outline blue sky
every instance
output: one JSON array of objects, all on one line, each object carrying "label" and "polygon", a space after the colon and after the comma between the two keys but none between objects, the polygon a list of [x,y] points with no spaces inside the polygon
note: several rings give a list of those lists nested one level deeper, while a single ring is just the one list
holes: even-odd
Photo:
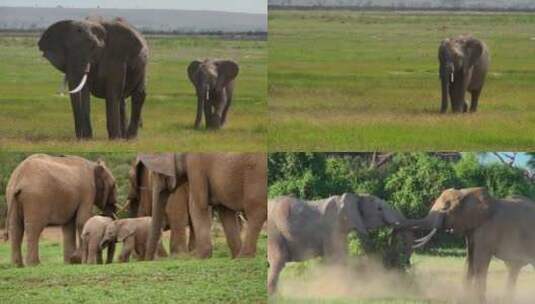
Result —
[{"label": "blue sky", "polygon": [[[526,167],[528,162],[530,158],[530,156],[525,153],[519,153],[516,158],[515,161],[515,166],[520,167]],[[499,162],[499,159],[495,156],[490,153],[484,155],[480,155],[480,161],[483,163],[488,163]],[[503,152],[502,153],[508,154],[511,152]]]},{"label": "blue sky", "polygon": [[0,0],[0,6],[53,7],[60,5],[64,7],[88,8],[94,8],[98,6],[102,8],[135,8],[172,9],[195,10],[208,10],[267,14],[267,0],[69,0],[4,0]]}]

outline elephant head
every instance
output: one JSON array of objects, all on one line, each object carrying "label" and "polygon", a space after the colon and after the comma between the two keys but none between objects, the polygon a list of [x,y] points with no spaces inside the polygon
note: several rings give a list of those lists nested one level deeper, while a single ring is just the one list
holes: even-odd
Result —
[{"label": "elephant head", "polygon": [[465,94],[471,75],[472,68],[482,55],[484,48],[483,44],[480,40],[470,37],[462,36],[457,38],[446,39],[441,42],[438,53],[439,63],[439,73],[441,81],[442,95],[442,101],[441,112],[447,111],[448,98],[451,98],[453,112],[465,111]]},{"label": "elephant head", "polygon": [[43,56],[56,68],[65,74],[70,84],[79,84],[71,88],[70,93],[76,93],[81,91],[87,80],[87,76],[90,71],[92,63],[96,63],[102,54],[105,44],[106,34],[106,30],[100,23],[87,20],[82,21],[64,20],[51,25],[42,35],[38,43],[39,49],[43,52]]},{"label": "elephant head", "polygon": [[135,233],[135,229],[129,222],[121,220],[117,220],[107,224],[104,235],[100,243],[100,248],[102,249],[117,242],[124,242],[124,240]]},{"label": "elephant head", "polygon": [[431,229],[431,232],[426,236],[415,241],[414,248],[418,248],[426,244],[439,229],[448,230],[460,235],[464,235],[468,231],[472,230],[480,226],[490,217],[492,208],[493,200],[485,188],[477,188],[455,189],[451,188],[444,191],[435,202],[425,218],[405,221],[402,226],[414,229]]},{"label": "elephant head", "polygon": [[96,163],[94,170],[95,189],[96,191],[95,196],[95,200],[94,204],[98,207],[103,211],[104,215],[111,217],[115,217],[116,207],[117,202],[116,183],[115,179],[110,171],[107,167],[104,161],[98,160]]}]

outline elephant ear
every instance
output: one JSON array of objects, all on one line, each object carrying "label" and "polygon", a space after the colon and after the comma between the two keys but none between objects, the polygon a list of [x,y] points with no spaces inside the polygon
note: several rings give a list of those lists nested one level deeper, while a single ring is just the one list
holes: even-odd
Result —
[{"label": "elephant ear", "polygon": [[102,23],[106,31],[106,50],[109,56],[115,60],[125,61],[127,62],[139,54],[143,48],[145,43],[140,34],[122,19],[118,19],[112,22],[106,22]]},{"label": "elephant ear", "polygon": [[221,60],[215,62],[218,72],[217,87],[220,88],[227,86],[228,84],[236,78],[239,72],[239,67],[237,63],[233,61],[229,60]]},{"label": "elephant ear", "polygon": [[98,160],[94,169],[94,179],[96,191],[95,196],[95,203],[101,210],[105,210],[111,191],[111,183],[109,173],[106,168],[104,162],[100,160]]},{"label": "elephant ear", "polygon": [[459,206],[452,210],[452,215],[455,220],[453,229],[457,232],[460,233],[476,228],[486,221],[490,215],[490,203],[492,199],[486,188],[471,188],[467,189],[459,190],[460,197]]},{"label": "elephant ear", "polygon": [[117,239],[120,242],[124,242],[126,238],[130,237],[131,236],[135,233],[135,230],[133,226],[128,224],[131,224],[127,222],[120,225],[120,226],[118,230]]},{"label": "elephant ear", "polygon": [[201,66],[201,61],[197,60],[193,60],[189,65],[187,69],[188,76],[191,82],[196,86],[197,84],[196,74],[197,74],[200,64]]},{"label": "elephant ear", "polygon": [[141,163],[149,170],[155,173],[161,174],[165,177],[168,190],[172,191],[176,188],[177,184],[176,168],[175,153],[161,153],[159,154],[146,154],[138,155],[136,162],[136,166]]},{"label": "elephant ear", "polygon": [[464,41],[464,42],[463,46],[466,58],[465,68],[468,69],[474,66],[477,61],[481,56],[483,53],[484,46],[480,40],[473,38],[469,38]]},{"label": "elephant ear", "polygon": [[360,210],[359,197],[352,193],[344,193],[340,198],[338,203],[339,207],[339,215],[345,224],[348,230],[355,230],[361,235],[366,236],[368,235],[368,231],[363,221],[362,214]]}]

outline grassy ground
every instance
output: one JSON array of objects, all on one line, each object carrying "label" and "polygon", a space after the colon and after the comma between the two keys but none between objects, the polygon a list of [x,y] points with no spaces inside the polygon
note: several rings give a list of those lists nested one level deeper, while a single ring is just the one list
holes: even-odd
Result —
[{"label": "grassy ground", "polygon": [[[535,46],[535,14],[458,13],[410,12],[405,13],[342,11],[283,11],[271,10],[269,16],[269,41],[268,86],[270,117],[268,144],[271,151],[349,150],[522,150],[532,148],[535,144],[533,132],[535,125],[535,62],[532,51]],[[469,32],[487,42],[492,55],[491,69],[481,98],[478,113],[465,115],[439,115],[440,96],[437,51],[441,39]]]},{"label": "grassy ground", "polygon": [[214,254],[211,259],[202,260],[186,257],[172,258],[151,262],[132,262],[124,264],[115,263],[110,265],[64,265],[62,259],[62,246],[58,233],[54,238],[43,238],[40,244],[41,265],[36,267],[14,268],[9,263],[9,248],[7,243],[0,243],[0,293],[3,299],[9,299],[9,303],[221,303],[266,303],[265,279],[266,275],[266,236],[260,237],[257,259],[230,260],[228,252],[228,248],[222,236],[217,237]]},{"label": "grassy ground", "polygon": [[[52,67],[41,55],[36,45],[38,37],[24,37],[0,36],[0,43],[3,59],[0,63],[0,138],[0,147],[5,150],[18,151],[24,150],[55,151],[151,151],[160,150],[201,151],[265,151],[267,130],[266,81],[267,50],[265,41],[226,40],[218,38],[194,37],[161,37],[148,39],[151,54],[148,69],[148,92],[143,111],[143,126],[136,141],[107,141],[104,105],[104,100],[92,98],[92,123],[95,140],[81,142],[74,140],[74,125],[69,97],[60,97],[57,91],[64,76]],[[235,98],[229,113],[228,125],[218,132],[192,129],[196,108],[196,99],[194,89],[186,74],[187,65],[196,58],[232,58],[240,64],[240,73],[236,81]]]},{"label": "grassy ground", "polygon": [[[396,304],[435,304],[466,303],[461,296],[463,290],[462,283],[464,276],[464,257],[417,255],[412,257],[413,267],[409,274],[403,275],[375,269],[361,269],[353,271],[346,268],[335,270],[323,267],[316,261],[301,263],[291,263],[282,273],[280,284],[280,293],[269,301],[275,303],[319,303]],[[489,304],[499,303],[504,294],[504,289],[507,275],[505,267],[501,261],[495,260],[491,263],[488,282],[488,296]],[[519,277],[514,303],[521,304],[533,303],[535,292],[532,287],[535,282],[535,271],[530,267],[525,267]]]}]

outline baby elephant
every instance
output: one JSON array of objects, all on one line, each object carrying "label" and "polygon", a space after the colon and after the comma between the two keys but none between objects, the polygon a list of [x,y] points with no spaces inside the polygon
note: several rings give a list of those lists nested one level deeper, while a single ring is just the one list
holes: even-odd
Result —
[{"label": "baby elephant", "polygon": [[[107,246],[110,246],[116,242],[123,242],[123,247],[119,257],[119,262],[128,262],[131,254],[135,253],[139,260],[143,260],[145,256],[146,245],[151,225],[152,217],[140,217],[138,218],[134,218],[122,219],[111,222],[106,226],[104,237],[100,244],[101,250]],[[161,252],[165,252],[162,242],[160,240],[158,251]]]},{"label": "baby elephant", "polygon": [[[93,264],[102,264],[102,248],[99,246],[104,236],[107,225],[113,222],[113,218],[102,216],[92,216],[84,225],[81,236],[82,258],[82,263]],[[115,249],[115,245],[113,242],[108,248],[106,263],[112,263]]]},{"label": "baby elephant", "polygon": [[234,84],[234,79],[237,77],[239,70],[238,64],[233,61],[227,60],[216,60],[206,59],[203,61],[193,60],[188,67],[188,75],[190,80],[196,89],[197,101],[197,112],[194,127],[198,128],[202,119],[202,114],[204,110],[206,127],[212,129],[218,129],[225,124],[228,110],[230,106],[232,99]]}]

